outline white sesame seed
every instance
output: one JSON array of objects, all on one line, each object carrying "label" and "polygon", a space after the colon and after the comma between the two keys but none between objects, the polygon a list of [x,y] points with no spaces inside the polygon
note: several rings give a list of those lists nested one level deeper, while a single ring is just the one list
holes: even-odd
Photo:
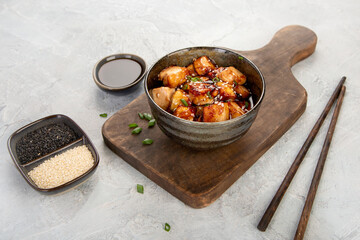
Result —
[{"label": "white sesame seed", "polygon": [[31,170],[28,174],[37,186],[41,188],[47,189],[56,187],[61,185],[72,180],[81,175],[90,169],[94,164],[94,159],[90,151],[85,144],[68,150],[61,154],[55,156],[45,161],[38,166]]}]

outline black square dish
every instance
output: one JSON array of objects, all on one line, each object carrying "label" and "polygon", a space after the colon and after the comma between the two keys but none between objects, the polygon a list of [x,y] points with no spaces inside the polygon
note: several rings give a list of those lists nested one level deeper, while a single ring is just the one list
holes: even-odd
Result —
[{"label": "black square dish", "polygon": [[[35,189],[42,192],[53,192],[51,193],[62,191],[75,186],[83,182],[93,174],[99,162],[99,156],[94,146],[84,131],[71,119],[64,115],[59,114],[46,117],[33,122],[21,128],[13,133],[8,140],[8,150],[17,168],[28,183]],[[85,145],[90,152],[94,160],[93,165],[88,170],[77,177],[62,184],[61,185],[49,188],[45,188],[39,187],[29,175],[29,172],[47,160],[55,156],[63,153],[76,147],[82,146]],[[27,136],[41,130],[48,130],[47,126],[65,126],[69,128],[74,135],[64,146],[57,144],[58,147],[52,147],[50,152],[41,153],[36,159],[29,158],[29,161],[25,161],[22,155],[20,160],[20,154],[19,149],[17,152],[17,144],[21,142]],[[53,141],[59,140],[57,139]]]}]

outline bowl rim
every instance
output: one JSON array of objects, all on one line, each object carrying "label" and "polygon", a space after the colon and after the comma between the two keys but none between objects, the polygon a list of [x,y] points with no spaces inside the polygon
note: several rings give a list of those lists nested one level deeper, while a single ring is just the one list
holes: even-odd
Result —
[{"label": "bowl rim", "polygon": [[[258,67],[253,62],[243,55],[231,49],[223,47],[207,46],[197,46],[193,47],[189,47],[176,50],[169,53],[158,59],[149,69],[146,73],[144,80],[144,86],[145,92],[148,98],[154,104],[156,108],[168,117],[173,120],[183,122],[181,123],[188,124],[194,126],[212,126],[227,125],[245,118],[248,116],[250,112],[255,111],[256,108],[258,108],[264,98],[266,85],[265,82],[264,77],[262,73]],[[191,121],[180,118],[173,115],[169,113],[157,105],[150,95],[147,83],[147,81],[149,74],[157,63],[161,60],[165,58],[169,55],[174,54],[181,51],[188,50],[192,49],[218,49],[227,51],[237,55],[247,62],[259,73],[263,86],[261,94],[256,104],[245,114],[239,117],[219,122],[203,122]]]}]

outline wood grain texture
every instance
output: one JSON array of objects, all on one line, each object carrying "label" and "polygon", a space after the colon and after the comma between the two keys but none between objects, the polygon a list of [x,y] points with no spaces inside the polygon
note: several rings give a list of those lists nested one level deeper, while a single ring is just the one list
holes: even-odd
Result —
[{"label": "wood grain texture", "polygon": [[[276,33],[270,43],[260,49],[252,51],[240,51],[243,55],[247,57],[257,65],[263,74],[266,82],[266,93],[261,108],[253,125],[244,137],[230,145],[210,151],[197,151],[186,148],[172,141],[156,127],[152,129],[147,129],[147,122],[139,119],[136,112],[150,112],[145,94],[141,95],[127,106],[116,113],[104,123],[102,131],[104,140],[108,147],[135,168],[170,193],[191,207],[200,208],[207,206],[213,202],[259,159],[294,123],[306,109],[307,93],[294,77],[291,71],[291,66],[297,62],[311,55],[315,49],[317,38],[314,32],[302,26],[287,26]],[[135,121],[143,128],[143,132],[137,136],[132,135],[127,125]],[[154,143],[149,146],[142,146],[142,141],[145,137],[154,139]]]}]

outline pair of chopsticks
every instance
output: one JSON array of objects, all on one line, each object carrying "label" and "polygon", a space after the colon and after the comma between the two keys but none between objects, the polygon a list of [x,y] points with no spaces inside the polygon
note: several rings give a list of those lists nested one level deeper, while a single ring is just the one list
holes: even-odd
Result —
[{"label": "pair of chopsticks", "polygon": [[338,98],[334,111],[329,127],[323,146],[313,177],[308,193],[302,213],[294,239],[298,240],[303,239],[309,217],[315,196],[320,180],[323,169],[333,135],[335,127],[340,110],[343,100],[346,88],[344,84],[346,77],[342,77],[326,106],[307,138],[299,152],[275,195],[264,214],[257,227],[261,231],[265,231],[291,182],[311,145],[336,99]]}]

